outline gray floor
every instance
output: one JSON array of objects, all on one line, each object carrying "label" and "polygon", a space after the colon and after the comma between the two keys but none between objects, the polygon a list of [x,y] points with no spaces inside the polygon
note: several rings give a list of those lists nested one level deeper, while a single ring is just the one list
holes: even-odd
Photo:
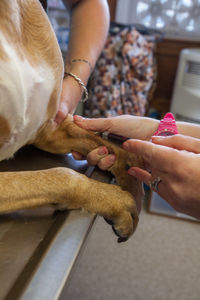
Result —
[{"label": "gray floor", "polygon": [[150,214],[143,208],[140,218],[140,222],[136,232],[132,238],[127,242],[122,244],[117,244],[116,239],[112,231],[102,218],[98,218],[95,224],[80,258],[73,272],[68,285],[60,299],[81,300],[148,300],[200,300],[200,224],[193,222],[168,218]]}]

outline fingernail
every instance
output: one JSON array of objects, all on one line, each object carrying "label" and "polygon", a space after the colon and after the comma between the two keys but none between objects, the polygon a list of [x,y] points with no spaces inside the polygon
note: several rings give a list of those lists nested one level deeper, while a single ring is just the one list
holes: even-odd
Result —
[{"label": "fingernail", "polygon": [[66,117],[66,114],[64,112],[59,110],[55,118],[55,122],[59,125]]},{"label": "fingernail", "polygon": [[166,136],[152,136],[152,138],[157,140],[161,140],[166,138]]},{"label": "fingernail", "polygon": [[123,148],[127,150],[129,149],[129,143],[128,142],[124,142],[123,144]]},{"label": "fingernail", "polygon": [[136,172],[131,168],[129,168],[128,173],[128,174],[132,176],[136,176]]},{"label": "fingernail", "polygon": [[116,161],[116,156],[114,155],[110,155],[109,157],[109,161],[110,163],[114,163],[115,159]]},{"label": "fingernail", "polygon": [[104,155],[108,153],[107,148],[104,146],[103,146],[99,148],[97,153],[100,155]]},{"label": "fingernail", "polygon": [[84,118],[78,115],[74,115],[74,120],[77,121],[81,122]]}]

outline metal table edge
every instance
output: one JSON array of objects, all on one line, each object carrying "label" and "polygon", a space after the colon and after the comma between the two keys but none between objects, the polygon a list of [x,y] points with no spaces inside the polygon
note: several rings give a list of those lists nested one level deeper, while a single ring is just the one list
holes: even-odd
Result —
[{"label": "metal table edge", "polygon": [[29,283],[23,292],[19,299],[22,300],[36,300],[41,299],[50,300],[54,300],[58,299],[67,280],[73,266],[93,224],[96,216],[83,211],[70,211],[66,219],[57,234],[54,238],[42,259],[37,269],[31,279]]}]

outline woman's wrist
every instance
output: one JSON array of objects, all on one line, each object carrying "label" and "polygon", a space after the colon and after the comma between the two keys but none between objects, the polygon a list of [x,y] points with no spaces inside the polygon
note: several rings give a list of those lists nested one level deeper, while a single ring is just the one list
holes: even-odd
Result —
[{"label": "woman's wrist", "polygon": [[[74,78],[70,76],[68,76],[63,79],[63,98],[67,97],[67,102],[70,107],[76,107],[81,100],[83,96],[83,90],[82,88]],[[71,110],[70,111],[71,113]]]},{"label": "woman's wrist", "polygon": [[67,77],[72,77],[77,83],[82,90],[83,91],[83,95],[82,102],[86,102],[88,99],[88,92],[87,88],[84,84],[83,82],[78,76],[71,72],[64,72],[64,80]]},{"label": "woman's wrist", "polygon": [[[67,72],[73,73],[75,75],[80,78],[84,85],[87,85],[88,80],[91,74],[91,68],[89,60],[83,59],[80,60],[82,61],[73,61],[73,59],[66,63],[65,70]],[[88,63],[86,62],[87,60],[88,62]]]},{"label": "woman's wrist", "polygon": [[65,71],[64,76],[64,80],[68,82],[73,85],[75,90],[75,94],[73,95],[73,99],[74,97],[77,99],[74,99],[76,103],[82,100],[83,102],[87,101],[88,97],[87,84],[91,72],[92,66],[88,60],[84,58],[79,58],[77,59],[73,58],[71,59],[67,58],[66,61]]}]

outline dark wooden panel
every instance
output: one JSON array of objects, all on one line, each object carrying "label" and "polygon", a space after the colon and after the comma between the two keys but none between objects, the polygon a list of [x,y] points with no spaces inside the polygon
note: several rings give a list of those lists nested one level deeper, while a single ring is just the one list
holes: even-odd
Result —
[{"label": "dark wooden panel", "polygon": [[115,21],[116,8],[117,0],[108,0],[109,7],[110,11],[111,21]]},{"label": "dark wooden panel", "polygon": [[47,0],[39,0],[45,10],[47,10]]},{"label": "dark wooden panel", "polygon": [[155,54],[157,62],[157,85],[151,104],[152,107],[159,111],[162,115],[168,111],[169,111],[173,90],[174,83],[178,64],[180,51],[185,48],[195,48],[200,47],[200,42],[185,41],[179,40],[164,39],[164,40],[157,44]]}]

